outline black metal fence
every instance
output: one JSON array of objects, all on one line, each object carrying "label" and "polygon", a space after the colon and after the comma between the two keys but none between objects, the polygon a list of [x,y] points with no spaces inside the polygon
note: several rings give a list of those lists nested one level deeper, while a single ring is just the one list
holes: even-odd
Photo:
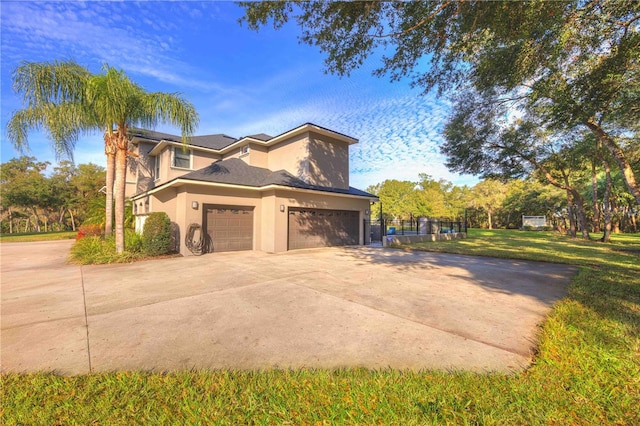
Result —
[{"label": "black metal fence", "polygon": [[464,221],[458,220],[426,218],[413,218],[408,220],[381,220],[379,219],[365,220],[363,224],[365,239],[365,244],[381,242],[386,235],[420,235],[446,233],[457,233],[466,232]]}]

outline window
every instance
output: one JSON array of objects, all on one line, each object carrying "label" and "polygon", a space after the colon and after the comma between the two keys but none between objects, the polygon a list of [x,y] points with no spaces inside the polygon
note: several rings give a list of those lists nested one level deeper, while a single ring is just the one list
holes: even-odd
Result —
[{"label": "window", "polygon": [[159,155],[154,157],[155,158],[154,173],[154,179],[156,180],[160,179],[160,157]]},{"label": "window", "polygon": [[191,153],[189,150],[185,151],[179,147],[174,147],[174,151],[173,162],[172,166],[178,168],[191,169]]},{"label": "window", "polygon": [[246,145],[241,148],[241,155],[248,154],[249,152],[249,145]]}]

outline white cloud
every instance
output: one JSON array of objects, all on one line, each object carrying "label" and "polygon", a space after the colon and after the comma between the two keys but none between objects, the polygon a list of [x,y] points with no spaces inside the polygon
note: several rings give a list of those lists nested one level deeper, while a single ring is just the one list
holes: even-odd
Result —
[{"label": "white cloud", "polygon": [[[418,173],[427,173],[437,179],[444,178],[456,184],[475,183],[475,178],[454,175],[446,169],[438,147],[442,144],[441,131],[449,113],[450,104],[433,96],[421,97],[404,82],[392,84],[368,75],[375,64],[368,63],[348,79],[322,74],[322,59],[313,48],[297,51],[294,36],[281,57],[271,44],[259,44],[270,49],[260,62],[251,56],[256,50],[243,54],[232,49],[205,51],[202,45],[196,53],[184,40],[192,23],[219,46],[221,34],[238,29],[233,9],[225,4],[178,2],[126,3],[2,2],[3,110],[14,108],[15,99],[6,94],[6,71],[23,59],[36,60],[70,57],[81,63],[97,67],[102,61],[150,79],[152,90],[179,91],[194,103],[202,118],[198,134],[224,133],[237,137],[260,132],[276,135],[306,122],[311,122],[357,138],[361,141],[350,148],[351,184],[362,189],[387,179],[418,180]],[[99,136],[82,139],[75,152],[75,161],[104,164],[102,141]],[[53,160],[53,154],[45,137],[34,135],[33,152],[43,152],[41,160]],[[238,42],[247,49],[257,49],[259,43],[255,34]],[[270,31],[266,36],[270,43],[282,43],[287,37],[277,37]],[[196,54],[209,55],[210,62],[191,61]],[[207,26],[224,28],[220,33],[206,33]],[[157,130],[173,132],[177,130],[160,126]],[[6,151],[7,142],[3,138],[2,149]]]},{"label": "white cloud", "polygon": [[16,63],[25,58],[32,60],[46,60],[65,56],[97,68],[97,63],[106,62],[113,66],[125,68],[129,71],[152,77],[160,81],[183,87],[192,87],[202,90],[219,90],[218,86],[193,77],[202,74],[185,62],[175,58],[171,51],[179,50],[171,34],[175,26],[171,21],[154,13],[153,8],[164,4],[146,5],[142,3],[134,3],[138,17],[132,15],[132,10],[116,3],[102,4],[98,2],[81,3],[45,2],[2,3],[3,59]]}]

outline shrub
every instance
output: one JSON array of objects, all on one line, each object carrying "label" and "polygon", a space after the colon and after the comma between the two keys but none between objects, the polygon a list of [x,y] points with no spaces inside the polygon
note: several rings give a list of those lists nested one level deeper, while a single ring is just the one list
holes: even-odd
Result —
[{"label": "shrub", "polygon": [[104,239],[100,237],[92,236],[77,240],[71,249],[69,258],[71,262],[82,264],[97,264],[120,263],[130,262],[136,259],[136,254],[129,252],[125,252],[121,254],[117,254],[115,250],[115,240],[113,236]]},{"label": "shrub", "polygon": [[84,237],[99,237],[102,233],[102,229],[101,225],[97,224],[83,224],[78,228],[78,232],[76,236],[76,241]]},{"label": "shrub", "polygon": [[125,229],[125,250],[132,253],[142,253],[142,236],[133,230],[129,229]]},{"label": "shrub", "polygon": [[524,231],[532,231],[534,229],[532,225],[524,225],[523,228]]},{"label": "shrub", "polygon": [[163,212],[155,212],[150,214],[145,221],[142,237],[142,248],[145,255],[154,256],[165,254],[169,252],[171,243],[171,223],[167,214]]}]

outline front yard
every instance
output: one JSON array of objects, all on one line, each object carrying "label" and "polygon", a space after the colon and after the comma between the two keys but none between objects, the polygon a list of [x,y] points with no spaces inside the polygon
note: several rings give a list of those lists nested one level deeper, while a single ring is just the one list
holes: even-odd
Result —
[{"label": "front yard", "polygon": [[519,374],[482,374],[435,371],[414,372],[390,370],[345,369],[341,370],[200,371],[160,374],[141,372],[122,372],[63,377],[52,374],[3,374],[1,392],[1,424],[245,424],[339,424],[343,423],[426,424],[435,423],[468,424],[640,424],[640,386],[640,235],[614,235],[612,244],[578,241],[544,232],[494,231],[471,230],[468,239],[414,245],[411,249],[566,263],[581,267],[569,289],[569,293],[540,328],[540,346],[532,367]]}]

